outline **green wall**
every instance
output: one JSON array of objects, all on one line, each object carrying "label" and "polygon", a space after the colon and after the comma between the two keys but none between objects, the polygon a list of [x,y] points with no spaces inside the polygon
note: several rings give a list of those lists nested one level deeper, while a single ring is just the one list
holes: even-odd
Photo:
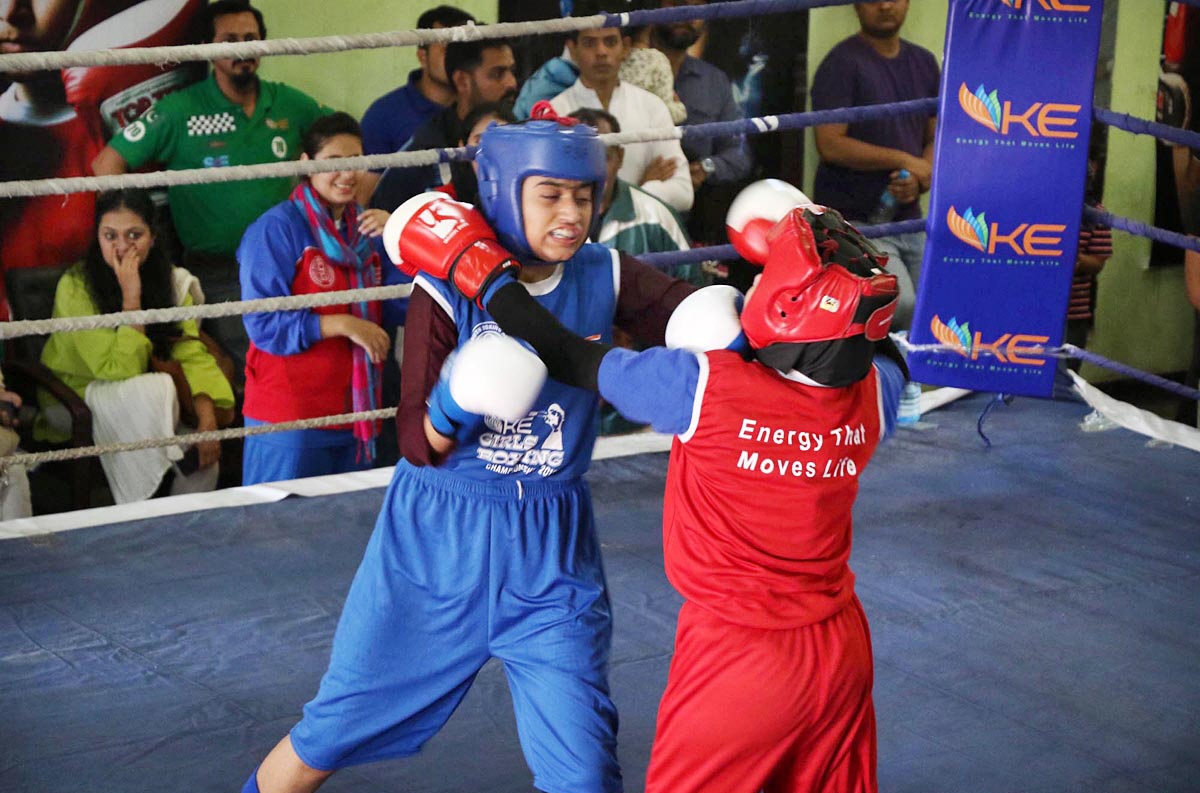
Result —
[{"label": "green wall", "polygon": [[[325,104],[360,117],[373,100],[405,82],[409,71],[417,66],[416,49],[412,47],[394,48],[299,56],[279,56],[266,59],[261,72],[265,79],[288,83],[308,93]],[[325,0],[256,0],[255,5],[263,11],[270,38],[300,38],[413,29],[420,13],[437,3],[390,0],[350,0],[344,3]],[[475,16],[481,23],[495,22],[497,14],[497,0],[454,0],[453,4]]]},{"label": "green wall", "polygon": [[[1100,354],[1153,372],[1179,372],[1188,367],[1193,316],[1184,294],[1182,267],[1149,268],[1150,240],[1114,231],[1114,254],[1099,277],[1097,321],[1090,349]],[[1111,109],[1144,118],[1154,119],[1159,55],[1162,41],[1162,2],[1118,2],[1117,31]],[[1155,157],[1155,140],[1151,138],[1110,129],[1105,181],[1104,204],[1111,213],[1146,222],[1153,221]],[[1085,366],[1083,374],[1091,379],[1114,379],[1116,375]]]},{"label": "green wall", "polygon": [[[1096,329],[1088,349],[1135,367],[1156,372],[1177,372],[1186,369],[1189,360],[1192,316],[1183,292],[1181,268],[1148,269],[1150,241],[1118,231],[1114,233],[1114,254],[1100,277]],[[1161,0],[1107,1],[1117,4],[1117,29],[1111,109],[1151,120],[1154,116],[1163,9]],[[1154,194],[1155,144],[1152,138],[1112,130],[1109,137],[1104,203],[1111,213],[1150,223]],[[811,11],[808,57],[810,76],[833,45],[858,30],[857,19],[849,6]],[[948,4],[937,0],[912,0],[903,36],[942,56]],[[818,159],[810,130],[806,138],[805,189],[810,190]],[[1085,365],[1083,374],[1092,380],[1116,379],[1116,374]]]}]

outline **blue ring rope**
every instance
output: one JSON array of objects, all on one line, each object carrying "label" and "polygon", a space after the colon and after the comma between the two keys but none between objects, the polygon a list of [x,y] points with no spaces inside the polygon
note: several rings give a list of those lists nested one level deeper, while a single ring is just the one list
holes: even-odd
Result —
[{"label": "blue ring rope", "polygon": [[1090,207],[1084,206],[1084,215],[1088,220],[1130,233],[1184,249],[1200,252],[1200,237],[1179,233],[1131,219],[1119,216]]},{"label": "blue ring rope", "polygon": [[737,18],[771,14],[776,14],[834,6],[850,5],[855,0],[741,0],[737,2],[717,2],[699,6],[685,5],[673,8],[649,9],[616,14],[606,13],[603,27],[641,26],[702,19]]},{"label": "blue ring rope", "polygon": [[977,433],[983,441],[986,447],[990,448],[992,445],[990,439],[984,431],[984,425],[986,420],[989,416],[993,409],[1001,405],[1007,406],[1012,404],[1014,397],[1003,393],[997,393],[987,403],[983,408],[978,418],[976,427]]},{"label": "blue ring rope", "polygon": [[[703,138],[796,130],[829,123],[852,123],[917,113],[934,114],[937,108],[937,98],[925,98],[893,103],[884,103],[819,111],[800,112],[757,118],[687,125],[678,128],[682,138]],[[472,160],[477,152],[477,146],[429,149],[437,153],[441,162]],[[404,166],[409,167],[429,167],[425,166]]]},{"label": "blue ring rope", "polygon": [[[740,258],[732,245],[726,244],[692,248],[687,250],[651,253],[638,255],[638,260],[659,269],[668,269],[673,266],[708,261],[725,261]],[[870,238],[925,231],[925,219],[912,220],[858,227],[864,236]]]},{"label": "blue ring rope", "polygon": [[1200,389],[1193,388],[1129,366],[1070,344],[1065,344],[1060,348],[1072,357],[1076,358],[1161,388],[1188,399],[1200,401]]},{"label": "blue ring rope", "polygon": [[1115,112],[1104,108],[1094,108],[1093,115],[1097,121],[1133,134],[1148,135],[1195,149],[1200,149],[1200,133],[1152,121],[1128,114]]}]

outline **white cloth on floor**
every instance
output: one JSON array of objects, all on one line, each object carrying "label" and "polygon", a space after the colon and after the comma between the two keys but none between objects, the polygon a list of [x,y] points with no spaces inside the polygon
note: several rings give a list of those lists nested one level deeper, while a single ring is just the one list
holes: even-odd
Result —
[{"label": "white cloth on floor", "polygon": [[[170,375],[163,373],[149,373],[120,381],[93,381],[86,389],[85,400],[93,415],[93,436],[97,446],[167,437],[174,434],[179,418],[179,408],[174,383]],[[116,504],[124,504],[149,498],[155,492],[172,463],[183,458],[183,450],[178,445],[101,455],[100,460]]]}]

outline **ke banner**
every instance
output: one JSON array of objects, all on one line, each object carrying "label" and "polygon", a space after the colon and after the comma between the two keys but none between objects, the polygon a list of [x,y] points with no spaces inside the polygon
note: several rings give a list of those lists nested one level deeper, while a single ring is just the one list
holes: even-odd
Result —
[{"label": "ke banner", "polygon": [[1056,362],[1029,349],[1036,346],[1061,344],[1065,313],[1075,261],[1086,174],[1093,91],[1103,0],[951,0],[943,71],[926,248],[910,339],[915,344],[946,343],[954,351],[910,354],[909,365],[916,381],[982,390],[1036,396],[1050,396]]}]

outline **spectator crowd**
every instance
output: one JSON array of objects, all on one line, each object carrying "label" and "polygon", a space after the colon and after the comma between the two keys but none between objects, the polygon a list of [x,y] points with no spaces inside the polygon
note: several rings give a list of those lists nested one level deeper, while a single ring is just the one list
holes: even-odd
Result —
[{"label": "spectator crowd", "polygon": [[[422,45],[406,82],[373,101],[360,120],[319,103],[297,87],[260,79],[258,59],[217,59],[201,75],[192,67],[96,67],[13,75],[0,99],[0,148],[29,152],[4,178],[35,178],[215,167],[476,145],[488,125],[521,123],[540,101],[604,134],[742,119],[747,105],[729,74],[711,62],[709,22],[696,20],[635,28],[599,28],[570,33],[560,53],[524,76],[517,71],[524,43],[494,39]],[[48,288],[22,271],[51,269],[62,276],[40,303],[57,317],[337,290],[405,281],[384,253],[380,236],[388,214],[417,193],[439,189],[470,203],[480,199],[474,163],[458,161],[431,166],[170,187],[163,193],[135,190],[0,202],[0,254],[12,317],[26,318],[38,312],[27,292]],[[396,405],[400,396],[398,358],[407,302],[401,300],[279,313],[55,334],[41,348],[42,375],[61,382],[91,409],[95,441],[131,441],[177,431],[279,422]],[[608,148],[607,177],[591,239],[631,256],[724,243],[724,214],[741,187],[767,173],[743,135],[736,134],[628,144]],[[192,489],[355,470],[396,463],[395,428],[361,421],[356,425],[265,435],[239,442],[103,458],[105,477],[117,503]],[[246,0],[141,0],[102,20],[78,13],[77,0],[1,4],[3,26],[23,48],[43,50],[265,40],[269,21]],[[816,128],[819,159],[813,201],[837,208],[852,222],[877,222],[883,194],[890,221],[920,217],[919,196],[930,188],[935,117],[905,117]],[[900,37],[908,1],[854,4],[862,30],[836,46],[815,71],[811,89],[813,110],[937,96],[940,69],[932,53]],[[42,380],[31,385],[23,400],[11,379],[0,400],[0,424],[33,429],[24,444],[34,449],[71,442],[71,413]],[[923,234],[878,240],[901,284],[901,319],[910,314],[922,256]],[[572,15],[703,4],[705,0],[576,0],[563,6]],[[441,4],[419,15],[419,29],[440,29],[478,23],[464,10]],[[1109,248],[1095,244],[1081,263],[1079,287],[1092,284]],[[678,266],[672,275],[700,285],[725,277],[726,270]],[[606,428],[629,429],[617,416],[607,415]]]}]

